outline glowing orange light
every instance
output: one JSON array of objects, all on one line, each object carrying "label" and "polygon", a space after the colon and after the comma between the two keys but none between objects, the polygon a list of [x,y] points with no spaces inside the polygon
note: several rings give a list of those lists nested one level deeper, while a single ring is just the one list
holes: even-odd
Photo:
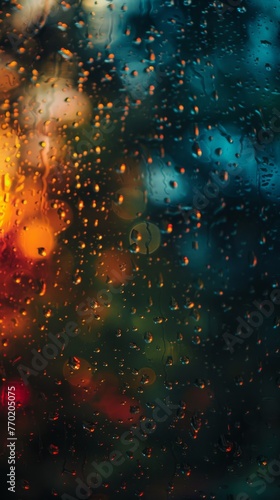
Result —
[{"label": "glowing orange light", "polygon": [[48,223],[43,221],[42,219],[36,218],[36,219],[27,221],[22,225],[18,233],[17,238],[17,243],[20,249],[25,256],[32,259],[39,260],[45,259],[50,257],[54,248],[55,244],[55,239],[53,235],[53,231]]}]

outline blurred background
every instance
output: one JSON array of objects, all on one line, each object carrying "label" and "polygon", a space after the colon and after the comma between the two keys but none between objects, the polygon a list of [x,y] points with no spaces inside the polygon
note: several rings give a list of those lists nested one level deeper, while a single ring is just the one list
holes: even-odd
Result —
[{"label": "blurred background", "polygon": [[7,425],[8,385],[16,388],[16,494],[18,500],[84,499],[109,500],[133,498],[191,500],[277,500],[279,496],[280,459],[279,440],[279,348],[280,302],[271,298],[280,287],[280,174],[279,1],[243,0],[151,0],[107,1],[12,0],[0,2],[0,259],[1,386],[0,392],[2,499],[10,498],[6,482],[8,470]]}]

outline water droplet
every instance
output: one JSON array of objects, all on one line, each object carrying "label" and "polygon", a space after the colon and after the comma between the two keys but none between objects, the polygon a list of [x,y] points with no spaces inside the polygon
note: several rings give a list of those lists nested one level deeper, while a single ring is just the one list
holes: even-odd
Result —
[{"label": "water droplet", "polygon": [[144,334],[144,338],[145,342],[149,344],[152,343],[153,339],[153,335],[149,332],[147,332]]}]

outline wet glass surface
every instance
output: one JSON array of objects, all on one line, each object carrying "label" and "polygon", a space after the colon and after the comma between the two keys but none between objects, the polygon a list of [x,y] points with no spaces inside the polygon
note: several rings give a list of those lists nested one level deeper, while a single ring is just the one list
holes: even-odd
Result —
[{"label": "wet glass surface", "polygon": [[143,499],[198,500],[278,500],[280,482],[279,424],[280,226],[280,134],[279,41],[280,1],[243,0],[145,0],[111,1],[2,0],[0,12],[0,256],[1,387],[1,498],[25,500]]}]

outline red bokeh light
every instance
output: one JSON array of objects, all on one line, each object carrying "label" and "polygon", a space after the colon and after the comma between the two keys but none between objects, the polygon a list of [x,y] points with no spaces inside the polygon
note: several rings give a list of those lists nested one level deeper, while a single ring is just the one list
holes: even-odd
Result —
[{"label": "red bokeh light", "polygon": [[15,401],[17,410],[18,409],[25,406],[29,402],[30,396],[30,391],[21,380],[14,379],[4,382],[1,389],[0,398],[1,406],[6,409],[8,405],[8,392],[15,395]]}]

